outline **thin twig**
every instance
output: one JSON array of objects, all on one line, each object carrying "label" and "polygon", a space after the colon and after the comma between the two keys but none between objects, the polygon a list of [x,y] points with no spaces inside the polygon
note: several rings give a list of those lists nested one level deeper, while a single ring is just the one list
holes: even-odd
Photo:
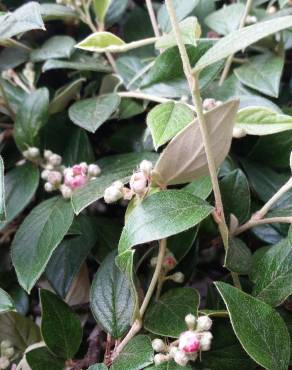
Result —
[{"label": "thin twig", "polygon": [[246,223],[237,228],[233,235],[235,236],[240,234],[245,231],[251,228],[261,225],[273,223],[287,223],[292,224],[292,217],[286,217],[282,216],[284,217],[271,217],[267,218],[250,220]]},{"label": "thin twig", "polygon": [[[233,54],[228,57],[225,65],[219,82],[219,86],[221,86],[227,77],[233,61],[234,55],[235,54]],[[247,0],[243,16],[242,17],[240,22],[239,29],[242,29],[245,25],[246,19],[250,11],[252,4],[252,0]]]},{"label": "thin twig", "polygon": [[154,33],[156,37],[160,37],[160,33],[157,21],[153,7],[152,1],[150,0],[146,0],[146,4],[149,15],[151,22]]},{"label": "thin twig", "polygon": [[[184,72],[191,91],[193,103],[195,107],[199,125],[206,154],[210,176],[215,199],[215,219],[218,225],[225,249],[226,251],[228,248],[228,234],[229,234],[224,215],[222,199],[217,176],[217,171],[212,149],[209,135],[204,114],[198,79],[198,75],[192,73],[192,69],[184,43],[181,34],[173,3],[173,0],[166,0],[166,5],[178,46],[182,61]],[[239,279],[233,279],[236,286],[239,287]]]}]

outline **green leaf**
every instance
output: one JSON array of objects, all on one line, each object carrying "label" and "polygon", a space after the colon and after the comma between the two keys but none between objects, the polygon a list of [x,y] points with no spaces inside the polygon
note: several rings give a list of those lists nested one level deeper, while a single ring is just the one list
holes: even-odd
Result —
[{"label": "green leaf", "polygon": [[41,88],[32,92],[26,96],[22,104],[21,108],[18,112],[15,119],[14,128],[14,137],[17,145],[20,150],[24,150],[31,146],[39,146],[39,133],[41,129],[46,123],[48,119],[49,97],[49,93],[47,88]]},{"label": "green leaf", "polygon": [[216,287],[221,295],[227,307],[233,328],[241,344],[250,357],[254,359],[258,364],[269,370],[287,370],[290,357],[290,340],[288,331],[284,322],[280,316],[275,310],[265,303],[223,282],[217,282]]},{"label": "green leaf", "polygon": [[9,294],[4,291],[4,290],[0,288],[0,314],[11,311],[15,311],[15,305],[12,299],[9,295]]},{"label": "green leaf", "polygon": [[39,29],[46,30],[40,13],[40,5],[36,2],[31,1],[15,10],[14,12],[8,13],[1,17],[0,34],[0,39],[8,39],[19,34],[35,29]]},{"label": "green leaf", "polygon": [[106,333],[108,333],[116,339],[121,337],[130,326],[132,319],[134,307],[134,303],[131,294],[131,288],[127,277],[116,267],[115,260],[116,252],[111,252],[102,263],[95,276],[92,284],[90,296],[91,309],[96,320]]},{"label": "green leaf", "polygon": [[131,212],[124,227],[119,244],[119,254],[126,252],[133,246],[155,240],[163,239],[186,230],[196,225],[208,216],[214,209],[206,202],[196,197],[189,193],[179,190],[169,190],[156,193],[148,197]]},{"label": "green leaf", "polygon": [[233,31],[238,30],[240,22],[244,13],[245,8],[244,4],[240,3],[235,3],[237,4],[226,5],[214,12],[213,12],[205,18],[205,23],[207,26],[221,35],[227,35]]},{"label": "green leaf", "polygon": [[54,294],[46,290],[42,289],[40,292],[40,296],[42,311],[42,317],[41,328],[42,336],[49,350],[57,356],[66,359],[72,359],[79,348],[82,338],[82,328],[79,319],[71,310],[67,304]]},{"label": "green leaf", "polygon": [[69,60],[59,60],[53,59],[49,60],[44,63],[42,68],[42,72],[46,72],[53,69],[66,69],[82,71],[94,71],[106,73],[111,71],[110,67],[104,63],[104,59],[101,57],[98,58],[79,53],[74,53],[73,57]]},{"label": "green leaf", "polygon": [[61,20],[71,20],[75,18],[77,18],[77,13],[73,10],[67,6],[59,4],[49,3],[44,3],[40,4],[40,10],[42,17],[44,21]]},{"label": "green leaf", "polygon": [[119,21],[122,16],[126,10],[129,2],[129,0],[114,0],[116,1],[111,1],[109,8],[106,15],[106,23],[109,27],[110,26]]},{"label": "green leaf", "polygon": [[[191,13],[198,4],[200,0],[174,0],[173,3],[177,19],[179,22],[181,21]],[[160,26],[164,32],[168,32],[172,29],[170,20],[168,14],[168,12],[165,5],[161,5],[157,14],[157,19]]]},{"label": "green leaf", "polygon": [[231,271],[240,274],[248,274],[251,267],[252,257],[250,249],[247,246],[241,239],[237,238],[230,238],[227,252],[226,253],[224,266]]},{"label": "green leaf", "polygon": [[6,222],[0,224],[0,230],[2,229],[18,215],[28,204],[30,202],[36,191],[39,183],[39,170],[34,164],[30,163],[23,164],[25,165],[15,167],[15,168],[7,173],[4,178],[5,186],[6,212]]},{"label": "green leaf", "polygon": [[155,365],[147,368],[147,370],[190,370],[192,369],[190,365],[186,366],[182,366],[177,364],[176,362],[172,361],[168,361],[159,365]]},{"label": "green leaf", "polygon": [[244,173],[240,169],[236,169],[227,174],[220,182],[220,188],[223,200],[224,210],[226,214],[234,214],[240,223],[243,223],[249,217],[251,204],[251,199],[249,186],[248,181]]},{"label": "green leaf", "polygon": [[69,116],[72,121],[77,125],[89,131],[94,133],[103,123],[109,119],[112,114],[116,111],[120,103],[120,98],[117,94],[111,93],[113,94],[109,94],[97,97],[82,100],[75,103],[69,108]]},{"label": "green leaf", "polygon": [[153,363],[153,356],[154,358],[151,342],[148,336],[142,335],[138,335],[131,340],[124,348],[117,358],[113,363],[110,370],[135,370],[142,369],[149,365]]},{"label": "green leaf", "polygon": [[15,268],[20,285],[29,293],[37,280],[43,272],[52,254],[67,232],[73,221],[73,211],[71,203],[59,197],[53,197],[41,203],[31,211],[19,228],[14,238],[12,245],[12,261]]},{"label": "green leaf", "polygon": [[76,41],[72,37],[68,36],[54,36],[47,40],[40,48],[36,49],[31,52],[30,57],[33,62],[38,62],[45,61],[50,59],[59,58],[69,58],[73,52]]},{"label": "green leaf", "polygon": [[[194,180],[209,173],[208,168],[207,160],[201,134],[200,128],[198,123],[198,119],[196,119],[172,139],[163,152],[155,166],[154,171],[155,178],[159,184],[173,185],[186,183]],[[206,126],[209,132],[211,148],[217,167],[222,163],[229,151],[232,139],[233,125],[234,118],[238,107],[238,101],[232,100],[206,113],[205,114]]]},{"label": "green leaf", "polygon": [[96,364],[89,367],[87,370],[107,370],[108,368],[102,363],[98,364]]},{"label": "green leaf", "polygon": [[200,299],[197,290],[190,288],[176,288],[169,291],[160,297],[158,301],[151,304],[146,312],[144,326],[147,330],[157,335],[177,338],[182,332],[186,330],[185,316],[190,313],[197,316],[197,313]]},{"label": "green leaf", "polygon": [[145,152],[133,153],[111,156],[102,159],[97,162],[101,169],[101,175],[95,180],[90,181],[87,185],[82,188],[75,191],[72,198],[72,202],[75,213],[79,213],[89,205],[95,201],[103,197],[104,190],[115,181],[119,180],[125,183],[129,181],[134,169],[138,166],[143,159],[146,159],[155,163],[157,159],[157,155],[153,153]]},{"label": "green leaf", "polygon": [[45,347],[41,347],[32,350],[27,353],[26,354],[26,359],[29,366],[34,370],[63,370],[64,368],[64,361],[61,359],[56,357]]},{"label": "green leaf", "polygon": [[41,336],[39,327],[34,323],[32,319],[23,316],[15,312],[9,312],[11,313],[0,314],[0,341],[9,340],[12,344],[18,354],[22,355],[26,351],[27,347],[37,342],[41,341]]},{"label": "green leaf", "polygon": [[195,227],[181,233],[171,236],[167,241],[167,247],[174,255],[177,261],[180,262],[187,254],[190,250],[194,243],[197,237],[199,227]]},{"label": "green leaf", "polygon": [[121,51],[122,47],[126,45],[124,41],[117,36],[109,32],[97,32],[92,34],[87,37],[82,41],[76,45],[76,48],[82,49],[87,51],[98,52],[103,52],[107,51],[112,52],[117,52]]},{"label": "green leaf", "polygon": [[[200,37],[201,33],[201,28],[196,17],[188,17],[188,18],[179,23],[179,27],[183,42],[186,44],[197,46],[197,41]],[[158,49],[162,48],[163,49],[169,48],[177,45],[175,35],[172,30],[170,33],[162,36],[156,41],[155,46]]]},{"label": "green leaf", "polygon": [[[46,275],[50,283],[56,292],[63,298],[65,298],[76,276],[80,270],[90,251],[95,244],[98,236],[96,232],[96,224],[93,219],[83,215],[81,215],[75,219],[69,231],[68,237],[64,239],[54,252],[46,268]],[[70,235],[71,230],[76,226],[79,230],[78,235]]]},{"label": "green leaf", "polygon": [[189,192],[194,195],[204,200],[208,198],[212,191],[212,184],[211,179],[209,175],[205,176],[203,176],[197,179],[184,187],[183,190]]},{"label": "green leaf", "polygon": [[198,62],[193,70],[194,72],[198,72],[206,67],[239,51],[258,41],[263,38],[287,28],[292,27],[292,16],[286,16],[284,17],[274,18],[274,19],[252,25],[233,32],[221,39],[211,48],[210,48]]},{"label": "green leaf", "polygon": [[76,126],[71,128],[71,134],[68,140],[65,151],[63,155],[63,160],[64,164],[73,166],[72,165],[83,162],[91,163],[95,162],[95,158],[91,144],[86,131]]},{"label": "green leaf", "polygon": [[158,105],[150,111],[147,117],[147,124],[151,131],[152,136],[154,144],[156,150],[175,136],[179,132],[194,120],[194,113],[187,105],[182,103],[178,103],[171,101],[172,102],[163,103]]},{"label": "green leaf", "polygon": [[236,76],[243,84],[271,97],[278,97],[281,77],[284,65],[284,61],[282,57],[276,56],[270,54],[262,55],[250,58],[247,63],[238,68],[235,69],[234,72]]},{"label": "green leaf", "polygon": [[111,2],[111,0],[94,0],[93,3],[94,10],[97,18],[98,22],[103,23],[107,12]]},{"label": "green leaf", "polygon": [[50,104],[49,109],[49,113],[52,114],[61,112],[66,109],[67,106],[71,100],[75,98],[80,91],[82,84],[87,80],[83,78],[80,78],[66,85],[57,91],[56,94]]},{"label": "green leaf", "polygon": [[243,109],[242,109],[237,113],[235,127],[243,131],[243,133],[251,135],[260,135],[258,136],[274,134],[292,129],[292,117],[288,115],[277,113],[268,108],[262,107],[248,107]]},{"label": "green leaf", "polygon": [[212,350],[202,353],[202,361],[196,363],[196,369],[201,370],[211,369],[222,370],[233,370],[237,368],[241,370],[251,370],[258,366],[248,357],[248,356],[241,346],[237,339],[229,322],[224,319],[217,319],[213,321],[212,330],[213,337],[211,349]]},{"label": "green leaf", "polygon": [[273,247],[265,247],[257,250],[253,256],[252,265],[252,269],[250,275],[251,280],[254,282],[253,295],[267,303],[273,306],[279,306],[288,296],[292,294],[292,247],[288,240],[285,239]]},{"label": "green leaf", "polygon": [[4,163],[2,158],[0,155],[0,222],[5,221],[6,221],[7,217],[6,214],[5,195],[4,175]]}]

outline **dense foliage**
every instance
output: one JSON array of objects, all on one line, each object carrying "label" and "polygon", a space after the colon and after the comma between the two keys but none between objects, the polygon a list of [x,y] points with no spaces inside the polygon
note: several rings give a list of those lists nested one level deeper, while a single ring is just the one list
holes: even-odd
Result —
[{"label": "dense foliage", "polygon": [[4,0],[0,5],[0,317],[0,369],[23,370],[138,370],[142,369],[249,370],[254,369],[287,370],[292,363],[291,343],[292,323],[292,156],[292,92],[291,88],[292,0],[219,1],[211,0],[81,0],[35,1]]}]

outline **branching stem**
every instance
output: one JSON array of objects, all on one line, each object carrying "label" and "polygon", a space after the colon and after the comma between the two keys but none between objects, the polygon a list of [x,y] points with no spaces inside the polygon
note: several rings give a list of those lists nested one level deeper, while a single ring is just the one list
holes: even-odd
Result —
[{"label": "branching stem", "polygon": [[154,33],[157,38],[160,37],[160,33],[157,21],[153,7],[153,5],[151,0],[146,0],[146,4],[148,12],[151,22]]}]

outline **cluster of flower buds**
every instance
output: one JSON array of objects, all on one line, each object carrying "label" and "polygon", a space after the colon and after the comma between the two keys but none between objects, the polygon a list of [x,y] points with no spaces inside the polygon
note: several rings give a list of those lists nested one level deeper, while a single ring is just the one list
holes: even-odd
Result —
[{"label": "cluster of flower buds", "polygon": [[36,147],[29,147],[28,149],[22,152],[23,157],[28,160],[33,162],[39,159],[40,159],[40,150]]},{"label": "cluster of flower buds", "polygon": [[58,4],[67,6],[74,10],[76,10],[76,9],[81,7],[82,5],[82,1],[80,0],[56,0],[57,5]]},{"label": "cluster of flower buds", "polygon": [[151,162],[147,160],[143,160],[139,166],[139,170],[137,171],[131,176],[129,186],[130,184],[130,188],[124,186],[124,184],[120,181],[116,181],[111,185],[105,189],[104,195],[104,199],[106,203],[113,203],[121,199],[127,200],[131,200],[133,196],[143,197],[146,194],[151,177],[151,173],[153,166]]},{"label": "cluster of flower buds", "polygon": [[207,316],[202,316],[197,319],[194,315],[188,314],[185,318],[188,330],[180,334],[179,339],[167,346],[162,340],[157,338],[152,341],[152,347],[157,354],[154,357],[154,361],[155,365],[159,365],[172,359],[180,366],[186,366],[189,361],[196,361],[196,360],[200,351],[209,351],[211,347],[211,342],[213,337],[210,331],[212,324],[212,320]]},{"label": "cluster of flower buds", "polygon": [[221,105],[222,105],[222,101],[216,101],[215,99],[211,98],[207,98],[203,100],[203,109],[206,111],[208,111],[217,107]]},{"label": "cluster of flower buds", "polygon": [[0,368],[1,370],[8,369],[8,368],[10,365],[10,363],[15,354],[15,351],[12,345],[9,340],[5,340],[1,342],[0,347],[1,356],[0,359]]},{"label": "cluster of flower buds", "polygon": [[246,17],[245,24],[250,25],[257,23],[258,20],[256,16],[249,15]]},{"label": "cluster of flower buds", "polygon": [[[164,258],[162,264],[162,274],[165,276],[168,272],[172,270],[176,267],[178,262],[177,261],[174,255],[171,251],[167,250]],[[171,275],[166,276],[163,280],[171,280],[177,283],[183,283],[184,279],[184,274],[181,272],[176,272]],[[157,264],[157,257],[153,257],[150,261],[150,265],[154,268]]]}]

